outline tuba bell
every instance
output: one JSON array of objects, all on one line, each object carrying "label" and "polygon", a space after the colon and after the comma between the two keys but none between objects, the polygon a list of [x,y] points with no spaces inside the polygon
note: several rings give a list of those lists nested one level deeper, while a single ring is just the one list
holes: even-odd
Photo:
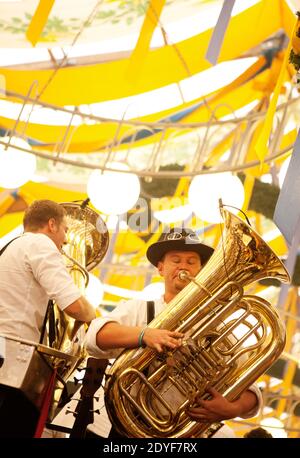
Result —
[{"label": "tuba bell", "polygon": [[[212,436],[220,424],[203,424],[193,421],[186,413],[187,408],[194,405],[197,398],[208,399],[207,386],[212,386],[230,401],[234,400],[274,363],[284,349],[285,341],[285,330],[277,312],[268,301],[256,296],[244,294],[244,287],[255,281],[271,277],[287,282],[291,279],[284,265],[259,235],[241,219],[225,209],[221,209],[224,221],[224,227],[221,243],[205,266],[189,284],[169,302],[166,308],[149,324],[149,328],[160,328],[185,333],[184,343],[180,348],[160,354],[149,348],[123,351],[108,371],[105,389],[105,403],[111,422],[120,433],[128,437],[147,438],[187,438]],[[187,276],[187,272],[181,271],[181,277]]]}]

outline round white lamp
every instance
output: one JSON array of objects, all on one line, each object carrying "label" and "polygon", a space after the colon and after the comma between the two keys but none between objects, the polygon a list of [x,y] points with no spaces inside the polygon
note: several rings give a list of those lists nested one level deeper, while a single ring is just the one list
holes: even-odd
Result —
[{"label": "round white lamp", "polygon": [[[109,215],[119,215],[124,213],[133,207],[139,198],[140,190],[140,183],[138,177],[132,173],[128,173],[105,171],[102,173],[98,170],[94,170],[90,176],[87,185],[87,193],[94,207],[103,213]],[[109,168],[121,170],[129,170],[129,167],[124,164],[116,163],[106,164]]]},{"label": "round white lamp", "polygon": [[89,276],[89,282],[85,292],[85,296],[88,301],[96,308],[101,304],[103,298],[104,292],[103,286],[102,283],[99,278],[94,275],[90,273]]},{"label": "round white lamp", "polygon": [[[240,209],[242,207],[244,200],[244,188],[240,179],[229,172],[221,173],[199,175],[193,178],[189,188],[188,197],[189,202],[195,214],[204,221],[211,223],[217,223],[223,221],[219,210],[219,199],[221,198],[224,205],[231,205]],[[238,213],[238,210],[230,208],[228,209],[233,213]]]},{"label": "round white lamp", "polygon": [[[16,149],[13,147],[16,146],[30,150],[31,149],[30,145],[25,141],[16,137],[12,137],[7,149],[5,149],[5,145],[1,144],[0,147],[0,187],[11,189],[18,188],[30,180],[34,175],[36,168],[36,158],[34,154],[27,153]],[[9,141],[9,137],[3,137],[1,140],[7,144]]]}]

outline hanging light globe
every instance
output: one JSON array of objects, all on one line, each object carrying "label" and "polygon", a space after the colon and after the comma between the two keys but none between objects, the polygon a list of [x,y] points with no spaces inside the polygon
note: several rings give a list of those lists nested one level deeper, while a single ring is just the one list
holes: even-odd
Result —
[{"label": "hanging light globe", "polygon": [[5,150],[5,145],[0,144],[0,187],[11,189],[18,188],[30,180],[33,176],[36,170],[36,158],[34,154],[27,153],[14,148],[14,146],[20,147],[31,151],[30,145],[22,139],[13,136],[9,141],[9,137],[4,137],[0,140],[10,145]]},{"label": "hanging light globe", "polygon": [[[222,221],[222,217],[219,208],[219,199],[222,199],[222,203],[225,205],[231,205],[241,210],[244,200],[244,188],[242,183],[238,177],[228,172],[224,173],[219,173],[195,176],[190,185],[188,193],[188,200],[195,214],[204,221],[211,223],[217,223]],[[233,213],[238,213],[238,210],[230,208],[228,209]]]},{"label": "hanging light globe", "polygon": [[[94,207],[104,214],[111,215],[119,215],[124,213],[133,207],[139,198],[140,190],[140,182],[138,176],[132,173],[128,173],[111,171],[105,171],[102,173],[98,170],[94,170],[89,177],[87,185],[87,193]],[[111,163],[106,165],[109,168],[120,170],[130,170],[127,165],[119,163]]]}]

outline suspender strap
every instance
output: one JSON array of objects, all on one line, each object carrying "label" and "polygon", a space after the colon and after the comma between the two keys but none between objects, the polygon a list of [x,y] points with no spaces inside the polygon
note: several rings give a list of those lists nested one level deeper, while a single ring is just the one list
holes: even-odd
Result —
[{"label": "suspender strap", "polygon": [[0,256],[3,254],[6,249],[12,242],[20,237],[19,235],[18,237],[16,237],[10,241],[3,247],[2,248],[0,251]]},{"label": "suspender strap", "polygon": [[154,318],[154,312],[155,314],[154,305],[154,301],[147,301],[147,324],[149,324]]},{"label": "suspender strap", "polygon": [[46,328],[48,322],[48,337],[49,341],[48,341],[50,348],[51,346],[52,348],[56,338],[56,327],[54,309],[54,304],[52,300],[49,300],[48,303],[47,309],[42,327],[40,339],[40,343],[44,343],[44,338],[46,334]]}]

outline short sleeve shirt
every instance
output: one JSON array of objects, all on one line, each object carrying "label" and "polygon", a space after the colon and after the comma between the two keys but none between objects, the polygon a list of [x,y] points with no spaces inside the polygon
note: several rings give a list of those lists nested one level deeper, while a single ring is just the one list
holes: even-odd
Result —
[{"label": "short sleeve shirt", "polygon": [[34,233],[26,232],[19,238],[11,243],[0,257],[0,335],[38,342],[49,299],[54,300],[62,311],[81,296],[80,291],[74,283],[66,267],[62,256],[55,244],[47,235],[40,233]]}]

